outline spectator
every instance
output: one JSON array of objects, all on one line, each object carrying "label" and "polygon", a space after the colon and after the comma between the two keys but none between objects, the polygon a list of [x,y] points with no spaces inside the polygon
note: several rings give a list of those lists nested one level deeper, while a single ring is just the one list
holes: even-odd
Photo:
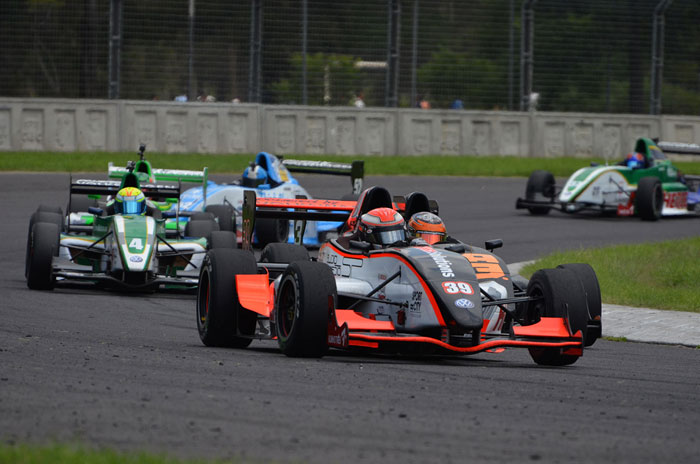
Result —
[{"label": "spectator", "polygon": [[450,109],[454,109],[459,110],[464,109],[464,107],[463,103],[461,99],[455,99],[450,105]]},{"label": "spectator", "polygon": [[365,103],[363,97],[363,93],[360,92],[355,96],[354,101],[353,103],[355,107],[362,108],[366,107],[365,106]]},{"label": "spectator", "polygon": [[431,107],[430,103],[423,95],[420,95],[417,102],[416,106],[417,108],[426,109],[430,109]]}]

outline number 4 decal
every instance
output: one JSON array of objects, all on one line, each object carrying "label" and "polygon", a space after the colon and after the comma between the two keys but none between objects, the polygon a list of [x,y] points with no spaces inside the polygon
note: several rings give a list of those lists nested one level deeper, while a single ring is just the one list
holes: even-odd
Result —
[{"label": "number 4 decal", "polygon": [[129,244],[128,248],[140,249],[138,250],[143,249],[143,246],[142,239],[138,238],[133,238]]},{"label": "number 4 decal", "polygon": [[474,293],[472,287],[469,283],[465,282],[460,282],[448,281],[442,283],[443,290],[449,294],[455,294],[460,293],[468,295],[472,295]]}]

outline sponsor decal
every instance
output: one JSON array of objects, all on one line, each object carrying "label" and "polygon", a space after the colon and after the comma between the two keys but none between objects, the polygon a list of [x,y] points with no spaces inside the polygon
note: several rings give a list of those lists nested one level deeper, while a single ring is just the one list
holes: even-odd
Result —
[{"label": "sponsor decal", "polygon": [[469,309],[474,308],[474,303],[469,300],[465,298],[460,298],[454,302],[457,307],[465,309]]},{"label": "sponsor decal", "polygon": [[436,264],[440,270],[443,277],[456,277],[452,269],[452,263],[446,259],[446,258],[440,251],[428,246],[416,247],[429,255],[433,260]]},{"label": "sponsor decal", "polygon": [[634,201],[636,192],[631,192],[627,203],[622,203],[618,205],[617,210],[617,216],[630,216],[634,215]]},{"label": "sponsor decal", "polygon": [[143,258],[139,256],[131,256],[130,259],[130,261],[135,263],[139,263],[143,261]]},{"label": "sponsor decal", "polygon": [[497,257],[491,254],[465,253],[463,254],[471,264],[475,271],[477,279],[481,280],[484,279],[497,279],[505,276],[505,274]]},{"label": "sponsor decal", "polygon": [[667,208],[682,209],[687,209],[687,191],[682,191],[680,192],[664,192],[664,203]]},{"label": "sponsor decal", "polygon": [[340,329],[338,333],[333,334],[329,332],[328,339],[328,344],[333,346],[344,347],[348,347],[348,332],[347,325],[344,325],[342,329]]},{"label": "sponsor decal", "polygon": [[412,313],[420,313],[423,292],[421,291],[413,291],[412,294],[411,301],[409,304],[409,311]]},{"label": "sponsor decal", "polygon": [[458,282],[451,281],[447,281],[442,283],[442,287],[445,292],[449,294],[456,294],[460,293],[468,295],[472,295],[474,292],[472,287],[469,283],[460,281]]}]

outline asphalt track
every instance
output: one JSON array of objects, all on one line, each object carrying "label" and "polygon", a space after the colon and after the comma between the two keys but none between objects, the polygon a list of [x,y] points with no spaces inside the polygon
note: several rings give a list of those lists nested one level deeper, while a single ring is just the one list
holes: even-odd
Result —
[{"label": "asphalt track", "polygon": [[[0,441],[7,443],[75,442],[98,447],[162,452],[175,457],[218,458],[244,457],[260,462],[469,462],[541,461],[549,462],[694,462],[700,453],[697,429],[700,416],[700,350],[677,346],[599,341],[573,366],[565,368],[536,367],[524,349],[460,358],[371,357],[334,353],[320,360],[290,359],[278,353],[273,342],[254,342],[248,350],[209,349],[200,344],[196,331],[193,300],[191,296],[162,294],[137,296],[78,289],[60,289],[50,292],[27,290],[22,273],[28,217],[39,203],[62,205],[66,202],[67,175],[0,174],[1,251],[0,284],[2,291],[0,335]],[[450,234],[477,245],[490,238],[503,238],[506,246],[498,252],[510,262],[532,259],[549,251],[613,243],[640,242],[698,235],[700,220],[664,220],[651,224],[629,219],[552,215],[535,218],[514,209],[515,197],[524,190],[525,179],[369,177],[366,185],[382,183],[395,195],[420,190],[439,200]],[[344,179],[303,178],[312,194],[338,197],[349,189]]]}]

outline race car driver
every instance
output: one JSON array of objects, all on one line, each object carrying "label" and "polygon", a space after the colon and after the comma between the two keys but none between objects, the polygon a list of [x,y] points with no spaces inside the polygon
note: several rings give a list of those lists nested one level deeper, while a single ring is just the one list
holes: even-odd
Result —
[{"label": "race car driver", "polygon": [[431,245],[440,242],[446,241],[447,237],[446,227],[440,217],[430,212],[420,212],[412,215],[407,224],[408,235],[414,239],[421,239]]},{"label": "race car driver", "polygon": [[378,247],[386,247],[398,243],[404,242],[406,238],[405,221],[400,213],[390,208],[382,207],[371,210],[360,217],[360,222],[358,228],[360,240],[368,242]]},{"label": "race car driver", "polygon": [[645,156],[641,153],[637,152],[630,152],[626,157],[622,164],[626,166],[631,169],[640,169],[646,167],[646,160]]},{"label": "race car driver", "polygon": [[119,190],[112,203],[107,205],[108,209],[112,205],[116,214],[137,215],[144,215],[147,209],[147,205],[145,197],[143,193],[140,189],[133,187],[126,187]]}]

